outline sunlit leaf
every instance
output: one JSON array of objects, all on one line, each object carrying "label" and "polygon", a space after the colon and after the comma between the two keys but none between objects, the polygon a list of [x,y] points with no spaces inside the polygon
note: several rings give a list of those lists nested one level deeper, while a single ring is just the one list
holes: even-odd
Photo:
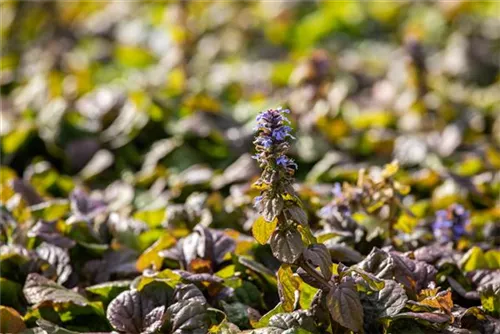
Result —
[{"label": "sunlit leaf", "polygon": [[280,296],[281,302],[283,309],[287,312],[293,311],[295,303],[296,298],[295,294],[299,287],[300,282],[298,278],[294,276],[292,271],[289,265],[283,264],[278,271],[277,275],[278,279],[278,291]]},{"label": "sunlit leaf", "polygon": [[141,272],[150,267],[151,267],[155,270],[160,270],[162,265],[163,259],[158,253],[162,250],[171,247],[176,243],[176,239],[167,232],[162,235],[154,244],[144,251],[142,255],[137,259],[136,266],[137,270]]},{"label": "sunlit leaf", "polygon": [[274,221],[269,222],[265,220],[262,216],[259,216],[255,221],[252,226],[252,233],[254,237],[259,243],[263,245],[266,244],[269,239],[276,228],[277,224],[277,219],[272,220]]}]

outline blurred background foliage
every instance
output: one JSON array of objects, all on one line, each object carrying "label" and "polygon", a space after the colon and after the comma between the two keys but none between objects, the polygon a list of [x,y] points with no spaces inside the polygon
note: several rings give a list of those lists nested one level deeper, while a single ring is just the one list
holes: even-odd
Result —
[{"label": "blurred background foliage", "polygon": [[143,189],[170,198],[183,198],[178,190],[190,183],[220,189],[231,183],[258,175],[258,170],[247,154],[252,150],[254,116],[261,110],[279,105],[291,109],[297,141],[292,154],[299,164],[298,179],[310,184],[356,179],[358,168],[386,163],[397,157],[404,168],[399,176],[414,188],[421,198],[431,198],[436,209],[454,202],[472,203],[479,208],[496,208],[500,186],[500,3],[496,1],[322,1],[298,2],[276,1],[177,1],[159,2],[117,1],[1,1],[1,9],[1,148],[4,180],[13,172],[32,183],[41,195],[67,196],[77,183],[100,189],[118,179],[139,190]]},{"label": "blurred background foliage", "polygon": [[[438,258],[454,260],[439,267],[442,287],[454,289],[452,304],[479,306],[479,288],[486,278],[498,281],[500,233],[500,1],[186,1],[4,1],[0,2],[1,65],[0,70],[0,250],[2,303],[17,310],[15,314],[0,304],[1,315],[18,321],[19,327],[40,325],[39,318],[47,319],[34,298],[24,301],[22,285],[47,285],[35,271],[68,287],[104,295],[103,304],[76,309],[74,319],[64,309],[55,323],[76,330],[111,330],[104,313],[108,303],[131,284],[117,281],[110,289],[95,284],[122,279],[151,279],[151,270],[181,268],[184,276],[196,273],[218,274],[213,284],[236,290],[238,303],[217,305],[242,329],[253,327],[262,314],[281,313],[275,275],[279,265],[268,246],[258,245],[249,234],[259,217],[252,204],[259,191],[251,187],[261,171],[252,157],[256,114],[268,108],[288,107],[295,140],[289,154],[298,164],[296,189],[315,237],[327,246],[334,263],[357,264],[382,257],[394,264],[393,255],[372,248],[389,244],[404,252],[414,250],[418,259],[432,263]],[[368,210],[354,208],[338,220],[338,202],[360,198]],[[480,296],[492,316],[498,316],[498,303],[492,306],[490,289]],[[307,309],[314,294],[302,283],[300,306]],[[231,238],[215,252],[213,238]],[[439,236],[454,240],[446,248],[439,244]],[[82,295],[69,290],[72,298],[81,301]],[[464,273],[477,278],[468,282]],[[443,282],[446,275],[456,280]]]}]

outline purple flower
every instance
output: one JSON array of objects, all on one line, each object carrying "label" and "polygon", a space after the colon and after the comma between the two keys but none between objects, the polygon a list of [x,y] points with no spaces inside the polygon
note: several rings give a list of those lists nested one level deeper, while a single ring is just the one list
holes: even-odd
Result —
[{"label": "purple flower", "polygon": [[288,169],[297,169],[297,164],[292,160],[287,157],[288,156],[282,155],[276,159],[276,164],[279,166],[281,166]]},{"label": "purple flower", "polygon": [[289,126],[280,126],[280,127],[273,130],[272,135],[273,138],[279,141],[284,141],[287,137],[292,136],[288,133],[292,130],[291,129]]},{"label": "purple flower", "polygon": [[466,234],[466,227],[469,222],[469,212],[461,205],[457,204],[453,204],[446,210],[440,210],[436,212],[436,219],[432,226],[434,236],[437,240],[441,242],[456,241],[461,237]]},{"label": "purple flower", "polygon": [[[297,164],[286,155],[290,147],[289,138],[293,138],[290,134],[292,129],[288,126],[289,122],[285,115],[290,110],[285,110],[279,109],[271,109],[261,112],[257,117],[257,134],[254,142],[256,153],[254,157],[258,161],[262,171],[260,178],[255,183],[261,190],[260,196],[257,196],[254,201],[254,206],[259,214],[260,214],[268,221],[274,220],[284,209],[283,201],[288,201],[285,196],[297,197],[292,185],[294,181],[294,173],[297,168]],[[272,206],[272,210],[267,209]]]},{"label": "purple flower", "polygon": [[320,209],[318,213],[318,216],[322,218],[326,219],[332,215],[334,210],[334,206],[330,204],[328,204]]},{"label": "purple flower", "polygon": [[335,197],[342,198],[343,196],[342,190],[341,186],[339,182],[336,182],[333,187],[332,192]]},{"label": "purple flower", "polygon": [[336,182],[332,190],[332,193],[334,196],[333,200],[322,208],[320,210],[318,213],[318,217],[328,220],[333,219],[337,219],[339,213],[341,217],[351,217],[351,211],[348,203],[342,191],[342,188],[339,182]]},{"label": "purple flower", "polygon": [[286,167],[288,163],[288,158],[285,156],[281,156],[276,159],[277,166],[278,165],[279,165],[283,167]]},{"label": "purple flower", "polygon": [[254,207],[258,207],[260,204],[263,198],[263,196],[256,196],[254,199]]},{"label": "purple flower", "polygon": [[464,235],[466,231],[465,232],[465,227],[462,225],[455,225],[457,226],[453,226],[453,234],[457,236],[459,236]]},{"label": "purple flower", "polygon": [[252,156],[252,158],[256,160],[260,163],[265,163],[266,161],[265,155],[262,153],[258,153]]},{"label": "purple flower", "polygon": [[255,140],[255,144],[262,146],[267,149],[271,147],[273,143],[272,139],[269,137],[264,135],[259,137]]},{"label": "purple flower", "polygon": [[290,134],[291,128],[287,125],[289,121],[284,115],[290,111],[279,108],[277,109],[270,109],[263,112],[257,116],[257,130],[258,134],[254,142],[257,153],[254,157],[261,165],[261,167],[268,166],[276,168],[276,166],[284,168],[286,173],[293,175],[292,169],[293,170],[297,168],[297,164],[287,157],[286,153],[289,147],[287,140],[287,138],[293,138]]},{"label": "purple flower", "polygon": [[[270,109],[261,113],[256,117],[257,125],[257,130],[263,130],[265,129],[274,131],[280,128],[285,128],[282,130],[278,131],[283,131],[286,135],[291,129],[287,126],[285,127],[284,125],[289,123],[288,118],[284,117],[283,113],[288,113],[290,110],[282,110],[280,108],[276,109]],[[278,140],[283,140],[285,137],[282,138]]]}]

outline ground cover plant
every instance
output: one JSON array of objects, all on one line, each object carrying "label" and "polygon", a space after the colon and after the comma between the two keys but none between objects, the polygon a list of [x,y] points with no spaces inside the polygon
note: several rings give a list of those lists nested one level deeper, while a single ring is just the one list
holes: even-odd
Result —
[{"label": "ground cover plant", "polygon": [[242,333],[267,334],[344,333],[461,334],[500,333],[500,7],[498,2],[460,1],[309,2],[267,1],[233,2],[214,1],[128,2],[110,1],[52,2],[4,1],[0,3],[2,48],[0,76],[1,101],[0,234],[0,333],[165,333],[169,334]]}]

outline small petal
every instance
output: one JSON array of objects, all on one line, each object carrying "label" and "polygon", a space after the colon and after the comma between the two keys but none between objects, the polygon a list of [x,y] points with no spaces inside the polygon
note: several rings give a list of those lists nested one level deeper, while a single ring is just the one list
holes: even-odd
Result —
[{"label": "small petal", "polygon": [[279,165],[283,167],[287,167],[288,163],[288,158],[286,156],[282,155],[283,156],[278,157],[276,160],[277,165]]},{"label": "small petal", "polygon": [[343,197],[342,190],[341,186],[339,182],[336,182],[334,185],[334,189],[333,187],[332,192],[335,197],[338,197],[342,198]]}]

